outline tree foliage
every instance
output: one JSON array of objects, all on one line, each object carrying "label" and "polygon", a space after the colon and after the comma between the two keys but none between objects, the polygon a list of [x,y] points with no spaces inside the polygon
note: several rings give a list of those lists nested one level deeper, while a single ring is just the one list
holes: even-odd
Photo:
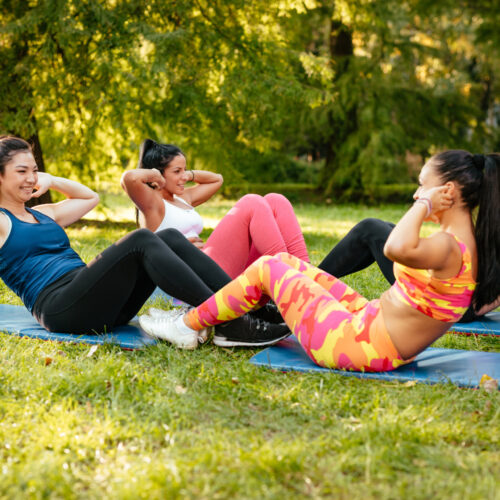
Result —
[{"label": "tree foliage", "polygon": [[498,82],[499,43],[498,22],[499,2],[409,0],[377,2],[373,0],[192,0],[188,1],[138,0],[0,0],[0,131],[40,139],[48,169],[98,184],[116,178],[118,170],[135,165],[139,144],[147,135],[182,146],[190,162],[222,171],[228,180],[282,180],[301,177],[291,157],[307,153],[324,159],[322,185],[327,193],[338,187],[360,189],[390,182],[404,182],[412,172],[406,160],[410,154],[424,157],[442,147],[462,147],[483,151],[498,148]]}]

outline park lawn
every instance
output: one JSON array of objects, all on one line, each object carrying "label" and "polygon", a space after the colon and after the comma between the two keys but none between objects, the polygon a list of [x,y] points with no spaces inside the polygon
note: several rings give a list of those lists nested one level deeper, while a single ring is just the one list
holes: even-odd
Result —
[{"label": "park lawn", "polygon": [[[282,373],[256,367],[247,362],[256,350],[220,349],[208,344],[193,352],[180,351],[164,343],[138,352],[123,351],[113,346],[100,346],[95,352],[88,346],[37,341],[0,335],[0,498],[229,498],[413,498],[500,499],[500,400],[499,391],[469,390],[446,384],[433,386],[364,380],[332,374]],[[297,210],[313,263],[317,263],[357,220],[370,216],[396,221],[404,211],[404,206],[378,207],[297,205]],[[74,247],[87,261],[134,227],[129,205],[113,199],[108,209],[67,229]],[[374,266],[345,280],[371,299],[388,287],[379,270]],[[498,339],[445,335],[436,346],[499,351]],[[213,226],[231,203],[219,199],[200,211]],[[0,303],[20,304],[1,283]],[[95,221],[107,216],[118,222]]]}]

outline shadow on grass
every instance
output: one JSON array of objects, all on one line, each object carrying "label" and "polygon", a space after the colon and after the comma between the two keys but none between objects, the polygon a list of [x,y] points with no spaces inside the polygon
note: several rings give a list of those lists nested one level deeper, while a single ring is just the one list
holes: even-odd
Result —
[{"label": "shadow on grass", "polygon": [[128,231],[131,231],[137,228],[136,224],[132,222],[124,221],[100,220],[92,219],[82,219],[77,221],[70,226],[74,228],[90,227],[98,229],[109,229],[110,227],[124,229]]}]

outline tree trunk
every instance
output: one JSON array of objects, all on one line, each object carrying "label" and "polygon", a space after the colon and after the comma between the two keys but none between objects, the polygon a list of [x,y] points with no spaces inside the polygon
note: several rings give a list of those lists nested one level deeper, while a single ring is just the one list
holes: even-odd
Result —
[{"label": "tree trunk", "polygon": [[[44,162],[43,157],[42,150],[39,138],[38,133],[34,133],[28,140],[28,141],[32,146],[34,157],[39,170],[40,171],[44,172],[45,170]],[[50,191],[48,191],[38,198],[32,198],[27,204],[27,206],[32,207],[41,204],[52,203]]]},{"label": "tree trunk", "polygon": [[[338,164],[337,151],[339,147],[353,130],[355,130],[357,126],[355,122],[356,116],[356,109],[354,106],[352,109],[346,110],[347,122],[340,123],[334,117],[332,112],[328,114],[328,122],[330,133],[325,142],[326,155],[325,164],[322,175],[322,185],[326,186],[325,190],[325,194],[330,194],[333,186],[333,177]],[[353,55],[353,49],[352,34],[348,27],[339,21],[333,20],[332,19],[329,38],[329,46],[330,58],[335,64],[335,80],[338,80],[349,68],[350,59]]]},{"label": "tree trunk", "polygon": [[[21,82],[17,81],[17,76],[12,67],[1,67],[2,71],[7,71],[8,79],[8,85],[15,89],[19,84],[24,91],[26,97],[23,103],[26,114],[25,127],[12,127],[16,129],[9,132],[13,135],[24,138],[31,144],[35,160],[40,171],[45,172],[42,150],[38,134],[38,130],[35,116],[33,114],[33,107],[31,103],[33,96],[33,92],[29,80]],[[24,64],[29,52],[28,44],[28,40],[23,39],[21,40],[15,40],[11,48],[14,55],[14,61]],[[20,17],[26,13],[29,9],[29,2],[26,0],[17,0],[12,7],[16,18]],[[31,206],[52,202],[51,194],[48,192],[43,194],[40,198],[32,198],[26,205]],[[10,102],[8,98],[4,101],[8,111],[14,113],[18,110],[14,100]],[[27,137],[31,132],[32,134],[29,138]],[[12,64],[12,61],[5,64]]]}]

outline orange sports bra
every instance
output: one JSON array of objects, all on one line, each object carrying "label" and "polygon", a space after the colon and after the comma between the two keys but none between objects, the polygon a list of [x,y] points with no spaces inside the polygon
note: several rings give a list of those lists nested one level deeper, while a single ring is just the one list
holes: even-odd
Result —
[{"label": "orange sports bra", "polygon": [[398,263],[394,263],[394,273],[396,280],[392,287],[397,297],[404,303],[432,318],[444,322],[456,322],[461,318],[469,306],[471,302],[476,283],[472,275],[472,261],[470,253],[465,244],[453,235],[459,245],[462,255],[462,267],[455,277],[443,279],[433,277],[428,270],[411,268]]}]

